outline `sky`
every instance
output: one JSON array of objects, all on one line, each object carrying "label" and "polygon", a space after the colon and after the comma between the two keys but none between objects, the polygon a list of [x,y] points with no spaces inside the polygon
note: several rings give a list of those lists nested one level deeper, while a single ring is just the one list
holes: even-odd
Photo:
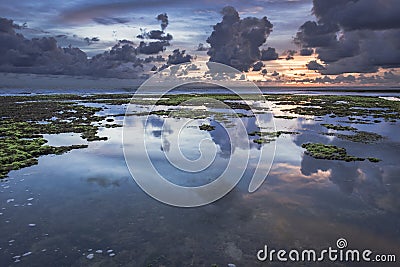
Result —
[{"label": "sky", "polygon": [[397,86],[400,79],[400,0],[264,0],[242,1],[199,0],[195,1],[179,0],[151,0],[147,1],[131,0],[102,0],[82,1],[38,0],[10,1],[0,0],[0,72],[49,75],[88,76],[107,78],[143,78],[168,66],[190,61],[194,63],[198,60],[208,60],[226,64],[245,72],[248,79],[274,85],[368,85]]}]

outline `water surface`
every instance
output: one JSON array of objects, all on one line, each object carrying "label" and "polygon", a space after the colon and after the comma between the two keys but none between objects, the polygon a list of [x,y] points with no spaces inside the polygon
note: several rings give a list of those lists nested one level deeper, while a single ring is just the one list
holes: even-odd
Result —
[{"label": "water surface", "polygon": [[[198,208],[177,208],[163,204],[146,195],[133,180],[125,162],[122,147],[122,128],[101,128],[100,135],[109,137],[108,141],[87,142],[75,134],[45,135],[51,145],[89,144],[87,149],[75,150],[63,155],[41,156],[38,165],[11,172],[8,179],[0,183],[0,261],[3,266],[44,266],[53,263],[62,266],[209,266],[216,264],[223,267],[232,262],[238,266],[262,266],[255,254],[266,244],[274,248],[323,248],[334,245],[338,238],[345,237],[352,248],[370,249],[377,253],[398,253],[400,246],[400,128],[398,123],[382,122],[378,124],[352,125],[360,130],[381,134],[386,138],[374,144],[357,143],[319,134],[328,131],[321,123],[337,123],[341,118],[324,117],[322,122],[308,116],[299,116],[294,119],[275,119],[277,130],[298,131],[297,135],[284,134],[275,140],[277,148],[274,162],[267,179],[255,193],[248,193],[247,188],[262,148],[271,149],[274,143],[261,145],[250,142],[246,147],[249,137],[237,135],[230,142],[223,126],[209,118],[198,120],[152,115],[146,123],[145,116],[131,116],[129,126],[139,135],[145,133],[149,154],[158,170],[174,183],[187,186],[196,186],[208,183],[217,177],[225,167],[232,153],[244,158],[250,152],[250,162],[240,183],[225,197],[209,205]],[[165,142],[173,138],[183,121],[187,126],[180,132],[181,148],[186,157],[193,159],[199,158],[199,141],[209,139],[206,148],[218,147],[216,157],[211,166],[202,172],[190,175],[171,166],[166,159],[166,154],[175,152]],[[308,142],[318,142],[345,147],[350,155],[381,158],[380,163],[319,160],[306,155],[301,145]],[[241,118],[249,133],[260,127],[254,117]],[[109,105],[100,115],[120,114],[126,107]],[[197,129],[203,123],[213,124],[217,128],[210,132]],[[134,149],[142,139],[131,138],[126,145]],[[283,107],[274,106],[273,113],[281,116]],[[267,123],[272,118],[266,114],[260,118]],[[143,155],[137,154],[138,168]],[[118,116],[116,122],[122,124],[123,116]],[[137,106],[139,112],[147,107]],[[93,253],[94,259],[86,258]]]}]

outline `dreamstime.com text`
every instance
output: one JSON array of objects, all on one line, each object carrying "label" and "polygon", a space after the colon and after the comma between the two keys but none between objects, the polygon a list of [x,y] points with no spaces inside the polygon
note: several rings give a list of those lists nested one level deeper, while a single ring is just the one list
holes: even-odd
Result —
[{"label": "dreamstime.com text", "polygon": [[372,250],[366,249],[362,250],[356,249],[348,249],[347,239],[339,238],[336,243],[336,247],[329,247],[321,250],[309,249],[298,250],[298,249],[287,250],[281,249],[269,249],[267,245],[262,249],[257,252],[257,258],[259,261],[280,262],[321,262],[325,261],[338,262],[378,262],[382,263],[387,262],[396,262],[396,254],[374,254]]}]

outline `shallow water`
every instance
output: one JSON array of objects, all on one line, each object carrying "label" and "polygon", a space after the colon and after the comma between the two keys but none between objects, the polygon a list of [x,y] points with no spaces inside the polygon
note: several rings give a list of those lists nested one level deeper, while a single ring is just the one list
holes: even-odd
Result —
[{"label": "shallow water", "polygon": [[[163,117],[152,115],[146,123],[143,116],[130,116],[128,126],[140,135],[145,132],[148,152],[156,168],[172,182],[186,186],[205,185],[220,175],[232,154],[245,158],[250,153],[250,161],[242,180],[228,195],[213,203],[199,208],[177,208],[160,203],[144,193],[131,177],[125,162],[122,145],[122,128],[101,129],[100,136],[109,136],[109,141],[90,142],[87,149],[75,150],[63,155],[40,156],[38,165],[11,172],[8,179],[0,183],[0,261],[2,266],[43,266],[55,263],[60,266],[210,266],[214,263],[221,267],[233,262],[237,266],[262,266],[255,254],[266,245],[277,249],[334,247],[338,238],[346,238],[351,248],[370,249],[376,253],[398,253],[400,246],[400,128],[398,123],[382,122],[378,124],[358,125],[345,124],[362,130],[381,134],[386,138],[375,144],[356,143],[319,134],[327,131],[320,123],[335,123],[341,119],[324,117],[323,122],[302,116],[292,120],[275,119],[277,130],[298,131],[298,135],[284,134],[277,139],[275,159],[267,179],[257,191],[250,194],[247,189],[261,149],[271,150],[275,143],[260,145],[251,142],[247,147],[248,136],[234,135],[234,140],[228,141],[226,130],[215,121]],[[199,144],[204,138],[209,141],[204,144],[206,151],[217,147],[217,154],[211,166],[200,173],[189,174],[172,167],[164,156],[169,153],[173,157],[175,152],[165,143],[174,139],[178,128],[186,123],[183,130],[179,131],[182,153],[191,160],[200,157]],[[380,163],[318,160],[304,154],[301,144],[309,142],[321,142],[345,147],[350,155],[381,158]],[[87,144],[77,135],[73,134],[45,135],[51,145]],[[259,126],[253,117],[241,119],[248,132],[257,130]],[[125,108],[118,106],[110,106],[99,115],[118,114]],[[208,121],[217,128],[212,131],[199,131],[198,126]],[[131,138],[125,145],[134,148],[141,139]],[[135,156],[139,170],[143,155],[139,154]],[[268,123],[272,118],[265,114],[260,119]],[[280,114],[281,107],[273,107],[274,114]],[[116,117],[116,122],[122,124],[123,117]],[[90,254],[94,254],[93,260],[86,257]]]}]

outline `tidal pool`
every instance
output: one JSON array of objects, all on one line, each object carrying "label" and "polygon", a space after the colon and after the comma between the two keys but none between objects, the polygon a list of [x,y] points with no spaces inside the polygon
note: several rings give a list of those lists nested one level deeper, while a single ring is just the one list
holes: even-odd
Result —
[{"label": "tidal pool", "polygon": [[[234,139],[228,140],[226,127],[234,133],[236,124],[241,121],[249,133],[261,130],[256,118],[251,116],[233,118],[228,115],[223,120],[214,113],[228,113],[223,109],[208,109],[214,115],[201,118],[180,117],[154,114],[147,118],[140,113],[149,109],[145,103],[136,104],[137,115],[130,114],[128,127],[139,136],[145,134],[149,156],[157,169],[171,182],[186,186],[198,186],[212,182],[225,169],[232,154],[245,158],[249,153],[250,161],[241,181],[228,195],[211,204],[196,208],[178,208],[160,203],[142,191],[131,176],[124,159],[121,127],[104,127],[108,124],[122,125],[126,106],[94,101],[83,104],[93,107],[106,107],[96,113],[104,118],[98,132],[98,137],[109,137],[106,141],[86,141],[77,133],[48,134],[43,136],[51,146],[87,144],[88,148],[73,150],[65,154],[41,156],[37,165],[10,172],[8,177],[0,181],[0,261],[2,266],[211,266],[227,266],[231,263],[237,266],[263,266],[267,264],[257,260],[256,252],[266,246],[276,249],[298,249],[313,248],[317,250],[336,245],[336,239],[345,238],[352,249],[371,249],[374,253],[395,254],[399,260],[400,236],[400,121],[386,120],[367,115],[361,118],[372,123],[363,123],[340,116],[296,114],[284,111],[299,105],[273,101],[272,112],[275,117],[276,129],[263,127],[262,132],[284,132],[265,142],[255,143],[256,136],[233,135]],[[194,160],[200,156],[199,143],[205,139],[204,150],[216,149],[216,156],[209,167],[199,173],[190,173],[180,170],[170,164],[165,156],[175,157],[178,152],[170,145],[179,133],[180,148],[185,157]],[[305,154],[302,145],[310,142],[345,147],[348,154],[362,158],[375,157],[380,162],[317,159]],[[266,180],[255,193],[247,192],[250,179],[257,165],[257,157],[262,149],[271,150],[276,144],[276,152],[274,162]],[[348,131],[329,130],[321,124],[342,125],[381,135],[382,139],[369,143],[351,141],[334,134],[353,134]],[[255,101],[250,104],[259,107],[260,120],[268,124],[273,116],[263,112],[263,103]],[[133,151],[142,138],[130,138],[124,145]],[[136,154],[137,168],[142,172],[140,163],[144,155]],[[324,266],[344,266],[343,262],[327,262]],[[198,127],[205,124],[215,127],[206,132]],[[159,106],[158,110],[174,109],[174,106]],[[286,264],[272,261],[271,266],[281,266]]]}]

